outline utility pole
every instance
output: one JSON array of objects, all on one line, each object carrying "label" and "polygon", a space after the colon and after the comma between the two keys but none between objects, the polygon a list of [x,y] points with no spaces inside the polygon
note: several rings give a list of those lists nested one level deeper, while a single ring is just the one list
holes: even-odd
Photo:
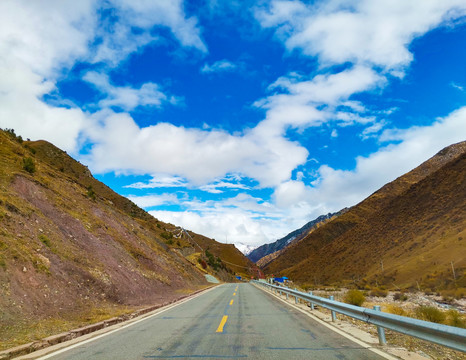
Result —
[{"label": "utility pole", "polygon": [[456,280],[456,276],[454,266],[453,261],[451,261],[451,264],[453,275],[454,280]]}]

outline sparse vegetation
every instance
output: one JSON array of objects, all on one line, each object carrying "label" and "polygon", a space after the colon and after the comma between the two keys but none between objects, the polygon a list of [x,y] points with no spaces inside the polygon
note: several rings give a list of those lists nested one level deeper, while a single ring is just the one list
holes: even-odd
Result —
[{"label": "sparse vegetation", "polygon": [[398,292],[393,295],[393,299],[396,301],[405,301],[409,298],[408,297],[407,295],[403,293]]},{"label": "sparse vegetation", "polygon": [[202,258],[198,258],[198,263],[203,267],[201,268],[205,269],[207,268],[207,264]]},{"label": "sparse vegetation", "polygon": [[389,305],[386,307],[386,311],[392,314],[403,316],[408,316],[408,314],[401,306],[393,305]]},{"label": "sparse vegetation", "polygon": [[166,240],[171,240],[171,244],[173,244],[172,238],[173,240],[173,234],[169,232],[165,231],[161,233],[160,236]]},{"label": "sparse vegetation", "polygon": [[466,320],[464,316],[458,311],[453,309],[449,309],[451,310],[448,310],[446,315],[447,319],[447,323],[448,325],[462,328],[466,328]]},{"label": "sparse vegetation", "polygon": [[223,263],[219,257],[215,258],[215,256],[206,249],[205,252],[205,254],[208,260],[207,259],[207,264],[212,267],[215,271],[217,271],[221,268],[225,268],[224,264]]},{"label": "sparse vegetation", "polygon": [[[70,319],[77,315],[88,316],[93,305],[100,309],[108,305],[110,312],[129,303],[139,307],[148,303],[155,304],[204,287],[204,273],[212,273],[204,255],[189,238],[175,238],[170,232],[175,230],[175,226],[157,220],[95,179],[85,167],[46,141],[36,141],[21,144],[13,138],[13,133],[0,132],[0,161],[2,168],[0,172],[0,223],[0,273],[3,280],[1,286],[4,296],[0,296],[0,308],[2,312],[2,326],[0,330],[0,349],[31,341],[30,335],[46,322],[53,322],[59,317],[69,329],[77,326],[70,326]],[[249,261],[231,245],[220,244],[198,234],[195,240],[203,250],[208,247],[219,270],[221,265],[220,258],[246,267]],[[34,286],[24,286],[24,292],[10,292],[9,285],[20,282],[26,277]],[[35,166],[34,178],[28,176],[22,160],[29,157]],[[166,251],[165,239],[183,250],[178,252]],[[215,276],[228,282],[232,278],[223,269]],[[192,266],[182,258],[183,254],[187,257],[193,255]],[[44,333],[44,337],[61,331],[55,328]],[[14,301],[22,306],[8,306]],[[58,316],[56,311],[59,307],[63,309]],[[197,264],[199,255],[204,258]],[[95,197],[98,203],[90,202]],[[33,307],[36,311],[28,312]]]},{"label": "sparse vegetation", "polygon": [[437,308],[433,306],[419,306],[415,311],[415,313],[416,317],[422,320],[428,321],[436,323],[442,323],[444,322],[446,318],[446,314]]},{"label": "sparse vegetation", "polygon": [[386,297],[388,294],[389,293],[385,290],[378,288],[374,289],[373,288],[370,292],[370,296],[382,297]]},{"label": "sparse vegetation", "polygon": [[358,306],[360,306],[364,303],[365,299],[364,295],[361,291],[354,289],[353,290],[349,290],[346,294],[344,298],[344,302],[350,304]]},{"label": "sparse vegetation", "polygon": [[35,172],[35,165],[33,159],[30,157],[25,157],[27,158],[23,158],[23,169],[29,173],[32,174]]},{"label": "sparse vegetation", "polygon": [[40,234],[39,236],[39,240],[45,245],[50,248],[51,247],[51,243],[49,238],[45,235],[44,234]]},{"label": "sparse vegetation", "polygon": [[87,188],[87,195],[90,199],[95,200],[96,198],[96,194],[92,186],[90,184]]}]

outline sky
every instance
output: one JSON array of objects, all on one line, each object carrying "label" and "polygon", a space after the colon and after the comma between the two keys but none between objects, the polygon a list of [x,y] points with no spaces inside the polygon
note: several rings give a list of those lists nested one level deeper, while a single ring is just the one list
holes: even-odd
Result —
[{"label": "sky", "polygon": [[328,0],[324,1],[252,0],[79,0],[1,0],[0,5],[0,128],[12,128],[24,138],[49,140],[89,167],[94,176],[159,219],[234,245],[243,251],[280,238],[323,214],[353,206],[390,181],[411,170],[447,146],[466,139],[466,2],[462,0]]}]

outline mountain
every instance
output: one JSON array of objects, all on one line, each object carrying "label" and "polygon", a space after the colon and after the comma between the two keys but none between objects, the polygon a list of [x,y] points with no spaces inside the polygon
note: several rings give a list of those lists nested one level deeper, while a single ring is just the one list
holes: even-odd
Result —
[{"label": "mountain", "polygon": [[[322,215],[318,217],[318,218],[307,223],[302,227],[290,233],[283,238],[279,239],[272,243],[265,244],[254,249],[245,255],[251,260],[256,263],[263,258],[267,257],[271,259],[274,258],[272,254],[275,254],[275,257],[278,256],[278,252],[281,251],[292,243],[296,242],[300,240],[311,231],[315,228],[319,226],[333,217],[338,216],[340,212],[338,213],[330,213],[326,215]],[[264,265],[258,264],[262,266]]]},{"label": "mountain", "polygon": [[252,263],[233,246],[218,243],[214,240],[159,221],[94,178],[87,168],[50,143],[43,141],[27,142],[15,135],[13,130],[0,131],[0,321],[0,348],[4,348],[128,312],[149,305],[161,304],[208,285],[204,275],[209,273],[221,279],[232,280],[235,273],[249,275]]},{"label": "mountain", "polygon": [[284,274],[297,282],[308,285],[353,284],[363,287],[387,286],[393,288],[420,288],[426,291],[444,289],[455,291],[459,294],[466,288],[466,141],[446,148],[415,169],[386,185],[363,201],[346,212],[308,235],[301,241],[289,247],[275,259],[265,266],[264,271],[269,274]]},{"label": "mountain", "polygon": [[247,256],[253,251],[258,248],[258,246],[250,245],[242,243],[238,243],[234,245],[243,253],[243,254]]}]

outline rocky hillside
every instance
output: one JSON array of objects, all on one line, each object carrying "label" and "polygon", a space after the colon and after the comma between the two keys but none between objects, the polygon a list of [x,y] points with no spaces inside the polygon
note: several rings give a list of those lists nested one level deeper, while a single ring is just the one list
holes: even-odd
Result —
[{"label": "rocky hillside", "polygon": [[[331,213],[319,216],[318,218],[307,223],[302,227],[290,233],[284,237],[275,241],[275,242],[262,245],[250,252],[247,256],[250,260],[261,266],[263,266],[278,256],[283,249],[293,243],[295,243],[304,238],[307,234],[323,224],[333,217],[338,216],[341,212],[337,213]],[[260,262],[258,261],[266,257],[265,261]]]},{"label": "rocky hillside", "polygon": [[290,247],[265,267],[265,272],[286,275],[298,282],[311,285],[352,283],[359,286],[401,288],[415,287],[427,291],[446,289],[460,297],[466,286],[466,141],[446,148],[417,168],[386,185],[359,204],[351,208],[347,212],[311,233],[303,240]]},{"label": "rocky hillside", "polygon": [[207,285],[204,274],[209,273],[226,280],[232,279],[235,272],[247,274],[252,263],[237,250],[191,232],[202,248],[197,247],[189,237],[177,236],[178,227],[157,220],[128,200],[93,178],[88,169],[51,144],[44,141],[25,142],[12,131],[0,131],[0,324],[0,343],[3,348],[133,310],[140,307],[166,302]]}]

